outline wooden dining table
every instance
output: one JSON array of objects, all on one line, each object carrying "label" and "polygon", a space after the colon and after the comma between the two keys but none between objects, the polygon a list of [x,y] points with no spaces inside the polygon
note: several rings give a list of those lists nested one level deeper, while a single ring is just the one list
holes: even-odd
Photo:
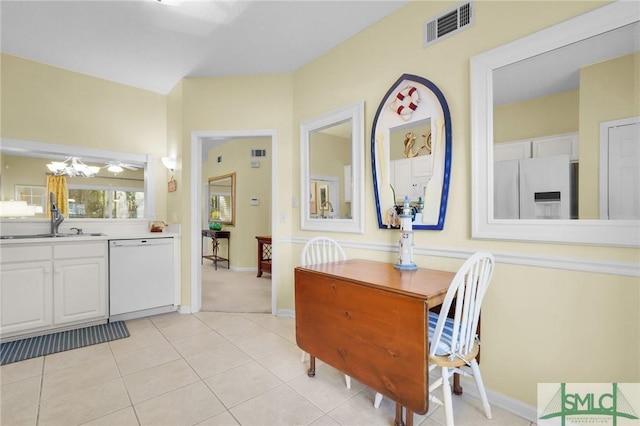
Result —
[{"label": "wooden dining table", "polygon": [[309,377],[315,376],[315,357],[319,359],[396,402],[396,426],[404,426],[403,413],[406,409],[406,426],[412,426],[414,413],[425,414],[429,407],[428,390],[429,386],[428,353],[429,344],[428,311],[442,304],[455,273],[446,271],[420,268],[414,271],[398,270],[390,263],[358,259],[295,268],[295,306],[296,338],[298,346],[310,355]]}]

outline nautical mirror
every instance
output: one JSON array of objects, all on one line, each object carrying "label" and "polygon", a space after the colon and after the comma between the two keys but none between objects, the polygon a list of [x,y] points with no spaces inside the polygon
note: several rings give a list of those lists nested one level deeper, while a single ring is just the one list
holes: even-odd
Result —
[{"label": "nautical mirror", "polygon": [[379,228],[399,228],[397,215],[402,207],[404,199],[408,197],[413,213],[413,230],[443,230],[446,211],[451,163],[451,148],[452,144],[450,112],[442,92],[431,82],[419,76],[403,74],[391,87],[384,97],[377,110],[373,124],[371,146],[375,202]]}]

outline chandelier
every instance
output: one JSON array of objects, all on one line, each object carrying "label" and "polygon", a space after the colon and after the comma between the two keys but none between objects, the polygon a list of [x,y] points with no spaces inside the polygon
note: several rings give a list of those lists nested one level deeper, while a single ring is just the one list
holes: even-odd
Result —
[{"label": "chandelier", "polygon": [[48,170],[56,175],[62,175],[70,177],[94,177],[100,169],[100,167],[93,166],[89,166],[83,163],[79,157],[70,157],[62,162],[57,162],[53,161],[47,165]]}]

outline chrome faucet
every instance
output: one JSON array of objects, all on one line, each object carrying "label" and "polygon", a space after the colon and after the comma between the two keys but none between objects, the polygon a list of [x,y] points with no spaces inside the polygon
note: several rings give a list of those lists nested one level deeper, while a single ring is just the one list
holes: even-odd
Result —
[{"label": "chrome faucet", "polygon": [[51,222],[51,235],[54,236],[58,235],[58,230],[60,225],[64,220],[64,216],[59,211],[56,204],[55,200],[55,196],[53,192],[50,192],[50,200]]},{"label": "chrome faucet", "polygon": [[325,213],[326,213],[327,209],[330,213],[335,211],[334,210],[332,204],[328,201],[323,202],[320,207],[322,217],[325,218],[327,217]]}]

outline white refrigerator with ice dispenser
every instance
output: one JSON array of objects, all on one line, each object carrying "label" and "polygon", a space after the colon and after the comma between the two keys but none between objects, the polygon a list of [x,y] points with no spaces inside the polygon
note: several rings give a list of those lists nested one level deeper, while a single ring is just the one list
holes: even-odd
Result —
[{"label": "white refrigerator with ice dispenser", "polygon": [[499,161],[494,163],[494,219],[571,219],[571,169],[569,155],[553,156],[515,160]]}]

